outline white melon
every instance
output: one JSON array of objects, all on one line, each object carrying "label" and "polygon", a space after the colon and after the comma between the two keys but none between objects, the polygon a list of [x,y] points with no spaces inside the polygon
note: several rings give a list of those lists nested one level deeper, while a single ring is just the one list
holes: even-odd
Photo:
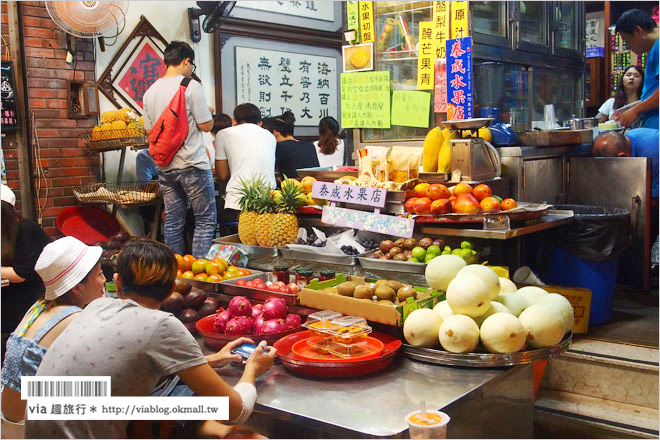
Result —
[{"label": "white melon", "polygon": [[440,255],[430,261],[427,265],[425,272],[425,278],[429,286],[437,290],[446,291],[449,283],[453,279],[459,271],[467,265],[464,259],[455,255]]},{"label": "white melon", "polygon": [[541,297],[537,302],[537,304],[544,304],[557,309],[561,315],[564,326],[564,332],[566,333],[572,329],[574,322],[574,310],[568,299],[561,295],[554,293],[549,294]]},{"label": "white melon", "polygon": [[450,316],[454,314],[447,301],[443,300],[434,306],[433,311],[439,314],[443,320]]},{"label": "white melon", "polygon": [[517,291],[518,289],[514,282],[507,278],[499,277],[500,283],[500,294],[503,293],[512,293]]},{"label": "white melon", "polygon": [[468,353],[474,351],[478,344],[479,340],[479,328],[473,319],[465,315],[458,314],[449,316],[440,327],[438,336],[440,343],[445,350],[454,353]]},{"label": "white melon", "polygon": [[526,330],[527,334],[527,343],[534,348],[541,348],[553,346],[561,342],[564,334],[564,325],[560,313],[554,308],[544,304],[532,304],[520,314],[519,318]]},{"label": "white melon", "polygon": [[505,313],[512,314],[512,312],[503,304],[495,301],[491,301],[489,309],[484,314],[479,316],[474,319],[478,326],[481,327],[485,319],[492,315],[496,313]]},{"label": "white melon", "polygon": [[490,291],[487,285],[477,276],[470,274],[464,274],[453,279],[449,284],[447,288],[446,297],[448,304],[455,314],[463,314],[472,317],[476,317],[485,313],[490,306]]},{"label": "white melon", "polygon": [[459,276],[465,274],[470,274],[479,277],[488,286],[490,293],[490,298],[491,300],[497,297],[500,292],[500,281],[497,273],[490,268],[489,267],[477,264],[471,264],[461,269],[456,276]]},{"label": "white melon", "polygon": [[548,292],[541,288],[533,286],[527,286],[519,289],[515,292],[526,298],[530,305],[534,304],[540,297],[548,294]]},{"label": "white melon", "polygon": [[488,351],[492,353],[511,353],[519,351],[524,345],[526,341],[526,331],[521,321],[516,317],[509,313],[494,313],[485,319],[480,328],[480,334],[481,342]]},{"label": "white melon", "polygon": [[522,311],[530,305],[528,300],[523,296],[517,293],[504,292],[499,295],[494,301],[501,303],[507,307],[511,312],[514,316],[519,316]]},{"label": "white melon", "polygon": [[418,347],[434,347],[438,345],[438,332],[443,320],[440,316],[431,309],[425,308],[415,310],[409,314],[404,322],[403,331],[405,339],[410,345]]}]

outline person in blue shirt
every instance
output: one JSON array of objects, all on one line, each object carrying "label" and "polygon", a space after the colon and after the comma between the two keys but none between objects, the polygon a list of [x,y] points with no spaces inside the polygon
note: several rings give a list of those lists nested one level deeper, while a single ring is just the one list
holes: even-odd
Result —
[{"label": "person in blue shirt", "polygon": [[659,66],[658,27],[654,20],[644,11],[637,9],[632,9],[622,14],[616,24],[616,30],[621,36],[634,53],[640,55],[647,53],[644,81],[640,104],[626,111],[614,113],[613,119],[618,121],[623,126],[630,127],[637,118],[641,118],[642,127],[658,130],[659,126],[658,109],[658,80]]}]

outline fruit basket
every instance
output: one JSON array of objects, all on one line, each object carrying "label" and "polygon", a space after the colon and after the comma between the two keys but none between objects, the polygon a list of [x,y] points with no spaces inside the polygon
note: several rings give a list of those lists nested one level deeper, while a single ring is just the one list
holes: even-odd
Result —
[{"label": "fruit basket", "polygon": [[111,204],[136,205],[149,203],[160,196],[160,188],[158,182],[154,181],[148,182],[126,182],[119,184],[99,183],[72,187],[72,192],[80,204]]},{"label": "fruit basket", "polygon": [[197,330],[202,337],[205,344],[211,349],[219,349],[229,342],[242,337],[246,337],[252,339],[255,343],[259,343],[262,340],[266,340],[268,345],[272,345],[278,340],[285,336],[302,330],[302,327],[298,327],[281,332],[262,335],[230,335],[213,332],[213,325],[216,315],[214,314],[200,319],[196,322],[195,326]]},{"label": "fruit basket", "polygon": [[441,349],[416,347],[407,344],[403,344],[403,353],[407,356],[413,359],[425,362],[443,365],[484,368],[501,367],[511,366],[530,363],[560,356],[563,351],[567,350],[572,342],[572,332],[568,332],[560,343],[550,347],[538,349],[533,349],[506,354],[496,354],[485,352],[487,351],[460,354],[448,352]]},{"label": "fruit basket", "polygon": [[148,146],[148,139],[143,130],[133,129],[118,129],[114,130],[89,131],[81,136],[85,146],[90,149],[99,150],[113,149],[132,146],[137,147],[144,147]]},{"label": "fruit basket", "polygon": [[294,373],[316,377],[337,377],[342,378],[368,375],[382,370],[388,367],[394,359],[402,344],[400,340],[388,334],[374,331],[370,336],[382,343],[382,350],[377,357],[359,360],[350,359],[332,360],[309,360],[301,357],[292,350],[295,344],[313,336],[309,330],[305,330],[290,334],[281,338],[272,345],[278,350],[278,356],[283,366]]}]

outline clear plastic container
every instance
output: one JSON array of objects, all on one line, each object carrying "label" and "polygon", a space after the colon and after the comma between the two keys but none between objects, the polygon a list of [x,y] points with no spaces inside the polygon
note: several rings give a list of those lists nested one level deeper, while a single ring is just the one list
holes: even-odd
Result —
[{"label": "clear plastic container", "polygon": [[353,344],[359,342],[364,341],[372,331],[372,329],[364,318],[352,316],[344,316],[332,320],[331,322],[332,326],[329,331],[334,341],[344,344]]},{"label": "clear plastic container", "polygon": [[330,353],[330,347],[333,343],[333,338],[326,334],[321,336],[314,336],[307,339],[307,344],[315,350],[322,353]]},{"label": "clear plastic container", "polygon": [[328,352],[334,355],[344,358],[362,356],[369,354],[369,348],[367,342],[364,340],[360,342],[350,343],[344,343],[338,342],[333,340],[328,348]]},{"label": "clear plastic container", "polygon": [[324,337],[330,337],[330,329],[338,329],[342,324],[336,324],[331,321],[342,317],[341,313],[327,310],[311,313],[303,325],[306,328],[315,336]]}]

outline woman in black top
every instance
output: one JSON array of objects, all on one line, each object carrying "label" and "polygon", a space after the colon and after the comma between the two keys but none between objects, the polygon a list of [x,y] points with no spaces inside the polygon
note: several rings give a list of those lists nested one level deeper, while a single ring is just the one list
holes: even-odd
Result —
[{"label": "woman in black top", "polygon": [[4,358],[5,343],[10,333],[17,327],[24,315],[36,300],[44,294],[45,290],[42,280],[34,269],[37,260],[43,249],[51,241],[45,233],[36,223],[19,217],[15,212],[13,204],[8,201],[7,193],[13,194],[8,187],[2,184],[1,221],[1,277],[10,281],[9,285],[1,289],[1,307],[2,354]]},{"label": "woman in black top", "polygon": [[282,115],[274,118],[270,121],[272,124],[272,131],[277,140],[275,168],[283,180],[285,174],[289,178],[298,178],[297,169],[314,167],[318,167],[319,165],[315,147],[311,142],[298,140],[293,137],[295,118],[292,112],[287,111]]}]

